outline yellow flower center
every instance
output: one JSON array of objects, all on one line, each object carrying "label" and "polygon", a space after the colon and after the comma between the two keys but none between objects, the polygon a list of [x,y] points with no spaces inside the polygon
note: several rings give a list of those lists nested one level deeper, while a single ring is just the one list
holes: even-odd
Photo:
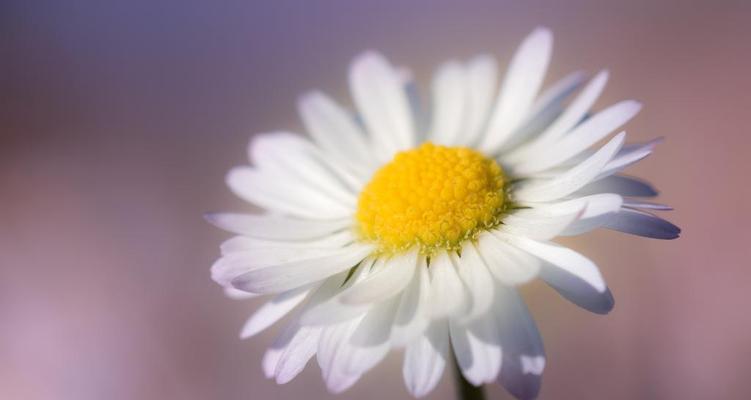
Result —
[{"label": "yellow flower center", "polygon": [[503,171],[496,162],[471,149],[463,147],[445,147],[427,142],[417,148],[396,154],[393,160],[377,171],[360,195],[356,217],[361,238],[378,244],[382,253],[395,253],[419,244],[422,253],[430,254],[437,249],[458,250],[461,242],[475,237],[478,232],[495,226],[499,223],[505,200]]}]

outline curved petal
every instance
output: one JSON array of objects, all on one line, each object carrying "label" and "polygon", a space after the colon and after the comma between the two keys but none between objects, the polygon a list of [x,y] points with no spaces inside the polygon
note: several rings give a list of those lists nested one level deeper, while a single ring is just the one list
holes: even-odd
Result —
[{"label": "curved petal", "polygon": [[251,167],[235,167],[229,171],[226,179],[228,187],[240,198],[266,209],[303,218],[316,219],[335,219],[348,217],[354,212],[354,206],[343,203],[321,191],[305,186],[289,185],[290,182],[285,175],[269,171],[265,172]]},{"label": "curved petal", "polygon": [[430,279],[425,258],[421,257],[418,264],[417,269],[409,285],[401,296],[400,303],[395,316],[391,336],[391,342],[396,346],[403,346],[419,337],[427,327],[430,321],[429,309],[430,291]]},{"label": "curved petal", "polygon": [[499,381],[509,392],[519,399],[532,399],[536,398],[540,390],[542,374],[545,366],[545,356],[542,341],[537,328],[520,296],[514,289],[498,285],[496,292],[498,296],[496,302],[497,308],[495,313],[499,321],[501,343],[503,354],[503,359]]},{"label": "curved petal", "polygon": [[223,255],[246,252],[250,253],[257,250],[270,248],[293,249],[309,249],[316,248],[320,249],[335,248],[341,248],[355,241],[355,237],[351,231],[340,231],[318,239],[293,241],[260,239],[244,236],[236,236],[227,240],[220,245],[220,249]]},{"label": "curved petal", "polygon": [[321,332],[321,328],[301,326],[295,322],[292,322],[267,351],[263,360],[263,368],[268,378],[274,377],[278,384],[283,384],[289,382],[302,371],[309,360],[315,354]]},{"label": "curved petal", "polygon": [[549,146],[572,129],[583,120],[603,90],[608,78],[608,71],[601,71],[589,82],[581,92],[554,122],[545,129],[535,140],[512,151],[504,155],[504,160],[512,165],[522,162],[537,150]]},{"label": "curved petal", "polygon": [[349,374],[345,369],[345,360],[352,351],[352,347],[349,343],[349,339],[361,321],[361,317],[357,319],[322,328],[322,332],[321,337],[318,343],[317,354],[317,360],[322,372],[322,376],[326,384],[328,390],[333,393],[340,393],[351,387],[360,378],[361,374]]},{"label": "curved petal", "polygon": [[392,326],[399,303],[400,298],[398,296],[382,303],[376,306],[367,313],[351,337],[349,342],[355,348],[345,362],[345,368],[348,374],[363,374],[379,363],[388,353],[391,347],[389,342]]},{"label": "curved petal", "polygon": [[305,248],[283,247],[270,247],[266,248],[260,248],[247,252],[235,252],[224,255],[211,267],[211,275],[214,280],[221,285],[226,286],[230,285],[232,280],[246,273],[253,271],[294,262],[304,262],[307,260],[314,260],[338,254],[342,252],[346,252],[345,248]]},{"label": "curved petal", "polygon": [[635,116],[641,107],[640,103],[633,101],[622,101],[596,114],[583,122],[563,138],[548,146],[535,152],[523,162],[513,166],[514,173],[528,175],[556,167],[573,158],[607,136],[616,129]]},{"label": "curved petal", "polygon": [[451,256],[461,279],[463,280],[471,297],[471,308],[465,319],[473,319],[481,316],[485,314],[491,306],[493,299],[493,283],[491,275],[473,243],[468,241],[462,246],[461,257],[453,253]]},{"label": "curved petal", "polygon": [[431,277],[430,311],[432,319],[437,319],[445,317],[458,315],[467,311],[469,305],[469,297],[466,289],[463,284],[449,255],[444,251],[437,254],[431,261],[429,269]]},{"label": "curved petal", "polygon": [[473,58],[466,63],[467,105],[465,112],[463,132],[458,141],[454,145],[474,145],[478,140],[486,124],[493,105],[493,98],[497,85],[497,81],[498,65],[495,59],[489,55],[480,55]]},{"label": "curved petal", "polygon": [[354,285],[343,294],[342,299],[343,303],[352,305],[373,303],[387,299],[401,293],[411,280],[416,268],[418,259],[418,249],[415,248],[405,254],[395,256],[391,259],[385,261],[380,269],[362,281]]},{"label": "curved petal", "polygon": [[345,161],[351,166],[372,166],[375,162],[368,147],[367,138],[361,128],[356,124],[353,116],[322,92],[314,91],[302,96],[298,104],[299,111],[307,130],[319,146],[333,155]]},{"label": "curved petal", "polygon": [[403,377],[408,390],[414,397],[422,397],[429,393],[438,383],[447,363],[449,342],[447,321],[434,321],[421,337],[407,346],[404,359],[403,370]]},{"label": "curved petal", "polygon": [[560,233],[561,236],[573,236],[582,234],[604,226],[620,209],[622,202],[622,197],[615,194],[602,194],[589,196],[593,199],[588,200],[588,205],[584,215],[578,220],[573,223]]},{"label": "curved petal", "polygon": [[344,229],[351,225],[351,218],[343,218],[330,220],[312,219],[296,219],[279,216],[230,213],[210,213],[205,215],[206,220],[220,228],[236,234],[271,240],[298,240],[319,238]]},{"label": "curved petal", "polygon": [[534,179],[518,188],[514,192],[514,198],[518,201],[540,202],[556,200],[572,193],[584,186],[597,176],[607,162],[611,160],[614,155],[620,148],[625,138],[625,134],[622,132],[616,136],[594,154],[581,163],[562,174],[554,178],[545,180],[541,179]]},{"label": "curved petal", "polygon": [[582,255],[568,248],[550,243],[544,243],[521,237],[509,237],[508,240],[516,246],[568,273],[574,275],[600,293],[603,293],[608,289],[599,270],[593,262]]},{"label": "curved petal", "polygon": [[[525,120],[520,126],[509,140],[505,148],[514,148],[531,138],[541,134],[562,114],[564,107],[564,101],[577,89],[585,82],[585,74],[580,71],[570,74],[556,82],[556,83],[542,93],[535,102]],[[504,154],[502,161],[508,164]]]},{"label": "curved petal", "polygon": [[[619,194],[603,193],[575,198],[555,203],[545,203],[534,205],[539,209],[541,209],[553,214],[569,214],[575,212],[581,211],[580,217],[556,234],[563,236],[571,236],[581,234],[592,230],[601,227],[612,215],[620,210],[623,203],[623,199]],[[551,239],[552,237],[546,238],[532,238],[535,239]]]},{"label": "curved petal", "polygon": [[506,240],[502,239],[491,233],[487,233],[480,236],[478,240],[477,247],[479,253],[489,270],[496,279],[505,284],[512,286],[521,284],[529,281],[538,275],[540,264],[539,260],[522,251],[508,244]]},{"label": "curved petal", "polygon": [[326,300],[308,308],[302,314],[300,318],[302,324],[307,325],[334,325],[345,321],[349,321],[362,316],[371,308],[372,304],[352,305],[345,304],[340,300],[346,290],[367,278],[372,270],[380,260],[370,257],[360,262],[356,269],[341,273],[346,275],[341,284],[336,287],[336,293]]},{"label": "curved petal", "polygon": [[238,276],[230,281],[233,287],[255,293],[274,293],[288,290],[324,279],[335,274],[354,267],[368,255],[373,249],[371,245],[354,245],[326,255],[307,259],[292,261],[282,264],[252,270]]},{"label": "curved petal", "polygon": [[240,337],[243,339],[251,337],[271,326],[286,315],[297,306],[304,301],[311,291],[311,287],[301,287],[280,294],[270,301],[259,307],[247,321],[241,330]]},{"label": "curved petal", "polygon": [[283,178],[286,186],[298,186],[310,190],[322,192],[341,203],[353,206],[356,202],[356,194],[364,183],[345,169],[334,159],[321,153],[321,149],[312,144],[306,137],[288,132],[279,131],[255,135],[251,140],[248,147],[249,158],[253,165],[262,171]]},{"label": "curved petal", "polygon": [[392,325],[401,299],[397,296],[374,306],[364,317],[349,342],[357,347],[370,347],[379,346],[383,344],[388,344],[390,337]]},{"label": "curved petal", "polygon": [[604,225],[606,228],[634,235],[657,239],[662,239],[669,240],[679,238],[681,229],[668,221],[647,212],[625,208],[612,216]]},{"label": "curved petal", "polygon": [[575,192],[576,195],[586,195],[604,193],[614,193],[622,196],[643,197],[653,197],[658,195],[658,192],[650,183],[635,177],[620,175],[612,175],[607,177],[591,182]]},{"label": "curved petal", "polygon": [[381,54],[369,51],[356,58],[351,67],[349,79],[353,99],[375,145],[381,152],[382,161],[390,160],[395,152],[412,147],[415,143],[415,134],[413,130],[413,122],[406,93],[403,86],[403,81],[397,72]]},{"label": "curved petal", "polygon": [[433,103],[429,135],[432,142],[436,144],[447,145],[453,145],[457,143],[459,135],[463,133],[465,113],[468,109],[465,71],[462,65],[455,61],[440,66],[433,79],[431,86],[433,97]]},{"label": "curved petal", "polygon": [[603,169],[596,179],[600,179],[605,177],[610,176],[623,170],[650,155],[657,144],[659,144],[662,140],[660,137],[649,142],[643,144],[625,145],[619,152]]},{"label": "curved petal", "polygon": [[609,289],[606,288],[605,291],[600,291],[581,278],[580,276],[569,271],[546,263],[541,269],[540,276],[543,280],[565,298],[582,308],[597,314],[605,314],[612,310],[614,303],[614,299]]},{"label": "curved petal", "polygon": [[500,371],[502,363],[502,353],[499,327],[493,312],[488,314],[473,321],[468,325],[464,325],[452,320],[450,324],[450,335],[452,347],[461,371],[465,378],[476,387],[494,381],[497,377]]},{"label": "curved petal", "polygon": [[552,34],[547,28],[536,28],[522,43],[513,57],[507,73],[494,111],[490,118],[487,131],[480,145],[480,149],[488,154],[493,154],[501,149],[513,132],[525,119],[542,84],[552,52]]},{"label": "curved petal", "polygon": [[576,71],[557,81],[543,92],[535,101],[530,110],[529,118],[534,119],[537,115],[546,113],[550,109],[560,110],[565,99],[570,95],[586,81],[585,73],[581,71]]},{"label": "curved petal", "polygon": [[582,217],[586,207],[586,203],[580,203],[578,209],[570,209],[556,211],[549,208],[541,207],[531,208],[518,210],[504,217],[502,225],[497,230],[508,234],[517,235],[539,240],[548,240],[557,236]]}]

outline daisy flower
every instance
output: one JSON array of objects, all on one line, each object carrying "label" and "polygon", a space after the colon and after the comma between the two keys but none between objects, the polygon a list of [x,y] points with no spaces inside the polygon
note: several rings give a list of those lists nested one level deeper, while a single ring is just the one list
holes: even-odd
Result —
[{"label": "daisy flower", "polygon": [[651,153],[657,141],[625,145],[625,132],[615,133],[642,107],[637,101],[625,100],[592,114],[590,110],[609,79],[605,70],[588,79],[576,72],[541,91],[552,48],[552,34],[538,27],[519,46],[499,86],[497,62],[489,55],[442,64],[432,78],[429,113],[419,112],[409,75],[372,50],[357,57],[349,68],[349,84],[356,112],[352,113],[321,92],[311,92],[301,97],[298,108],[310,138],[285,131],[254,135],[249,147],[250,166],[233,167],[226,180],[233,193],[264,210],[261,214],[214,213],[206,216],[211,223],[237,235],[221,245],[221,258],[211,267],[212,278],[235,297],[272,296],[246,322],[241,337],[251,337],[288,315],[288,322],[263,358],[264,373],[281,385],[293,379],[314,356],[330,392],[343,392],[394,349],[403,349],[403,377],[408,391],[417,398],[430,392],[439,381],[453,352],[462,376],[474,386],[498,381],[518,399],[537,397],[546,360],[540,335],[516,287],[538,277],[575,305],[602,315],[613,309],[613,298],[596,264],[578,252],[551,242],[555,237],[577,235],[600,227],[655,239],[676,239],[680,229],[652,213],[669,207],[639,199],[657,195],[651,184],[619,173]]}]

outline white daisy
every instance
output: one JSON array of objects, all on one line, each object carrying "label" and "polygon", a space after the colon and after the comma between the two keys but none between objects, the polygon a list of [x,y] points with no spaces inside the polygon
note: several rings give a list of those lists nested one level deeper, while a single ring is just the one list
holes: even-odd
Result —
[{"label": "white daisy", "polygon": [[406,75],[375,51],[357,56],[350,69],[349,82],[357,113],[353,115],[321,92],[307,93],[300,101],[300,112],[311,139],[284,131],[254,136],[249,148],[251,165],[231,169],[226,181],[235,194],[267,211],[256,215],[221,213],[207,215],[212,224],[238,235],[221,245],[222,257],[212,266],[212,277],[232,294],[273,295],[245,324],[241,337],[251,337],[291,313],[290,321],[262,359],[266,375],[281,384],[292,380],[315,355],[329,391],[343,392],[395,348],[404,348],[403,378],[410,393],[419,398],[435,388],[453,351],[464,378],[475,385],[498,381],[518,398],[536,398],[545,364],[542,339],[515,287],[538,277],[575,304],[596,313],[607,313],[614,306],[612,297],[596,265],[581,254],[551,242],[555,237],[580,234],[601,227],[652,238],[673,239],[680,229],[650,212],[669,208],[637,199],[657,195],[649,183],[617,173],[650,154],[656,142],[624,146],[625,132],[618,133],[597,149],[590,148],[613,133],[639,111],[640,103],[625,100],[591,115],[589,111],[602,91],[609,75],[603,70],[587,82],[583,73],[572,73],[539,94],[551,54],[552,34],[541,27],[530,34],[517,50],[496,95],[498,67],[492,56],[482,55],[465,62],[451,61],[441,66],[432,80],[429,126],[421,128]]}]

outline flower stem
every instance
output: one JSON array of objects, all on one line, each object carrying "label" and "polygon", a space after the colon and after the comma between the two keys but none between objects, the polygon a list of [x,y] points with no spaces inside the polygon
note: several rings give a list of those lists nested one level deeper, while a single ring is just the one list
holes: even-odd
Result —
[{"label": "flower stem", "polygon": [[473,385],[465,379],[457,362],[455,357],[452,356],[454,368],[454,374],[456,385],[457,400],[485,400],[484,386],[475,386]]}]

